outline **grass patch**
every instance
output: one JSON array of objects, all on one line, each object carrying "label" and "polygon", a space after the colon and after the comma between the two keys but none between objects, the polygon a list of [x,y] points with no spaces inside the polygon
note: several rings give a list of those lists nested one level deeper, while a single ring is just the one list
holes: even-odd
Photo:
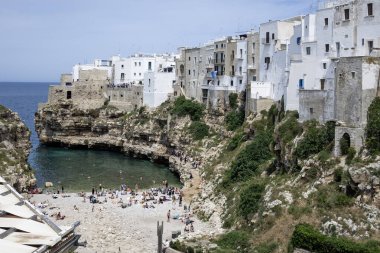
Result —
[{"label": "grass patch", "polygon": [[223,249],[227,249],[238,250],[238,252],[248,252],[250,244],[249,241],[249,237],[247,233],[243,231],[232,231],[228,233],[221,236],[217,241],[218,246],[222,248]]}]

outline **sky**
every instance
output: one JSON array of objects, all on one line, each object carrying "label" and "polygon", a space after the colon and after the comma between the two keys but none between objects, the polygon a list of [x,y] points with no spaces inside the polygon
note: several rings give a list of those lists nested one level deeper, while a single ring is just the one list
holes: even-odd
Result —
[{"label": "sky", "polygon": [[129,56],[134,53],[160,53],[177,52],[177,48],[183,46],[198,46],[210,40],[247,31],[258,28],[260,24],[269,20],[282,19],[311,12],[312,4],[317,0],[161,0],[0,0],[0,82],[12,81],[39,82],[54,82],[60,79],[60,73],[71,73],[73,64],[82,63],[89,63],[96,59],[107,59],[113,55]]}]

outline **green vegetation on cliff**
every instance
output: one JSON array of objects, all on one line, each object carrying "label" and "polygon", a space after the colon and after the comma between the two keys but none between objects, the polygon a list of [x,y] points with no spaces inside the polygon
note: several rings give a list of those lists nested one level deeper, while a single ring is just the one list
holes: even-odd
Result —
[{"label": "green vegetation on cliff", "polygon": [[376,241],[369,241],[365,243],[354,242],[354,241],[345,238],[339,237],[333,237],[327,236],[323,234],[316,230],[313,226],[306,224],[298,224],[295,229],[290,242],[291,248],[300,248],[312,251],[318,253],[356,253],[376,253],[380,252],[380,243]]},{"label": "green vegetation on cliff", "polygon": [[174,101],[174,105],[172,109],[172,113],[181,117],[189,115],[191,119],[195,121],[199,121],[203,116],[204,112],[204,106],[194,100],[190,100],[185,98],[184,96],[180,96]]},{"label": "green vegetation on cliff", "polygon": [[379,153],[380,149],[380,97],[376,97],[373,101],[368,109],[368,120],[366,130],[367,139],[366,140],[366,145],[368,149],[372,154],[376,154]]}]

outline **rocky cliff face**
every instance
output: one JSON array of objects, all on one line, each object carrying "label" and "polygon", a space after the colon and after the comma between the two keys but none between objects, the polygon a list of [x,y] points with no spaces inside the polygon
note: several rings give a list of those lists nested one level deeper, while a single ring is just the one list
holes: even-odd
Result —
[{"label": "rocky cliff face", "polygon": [[[330,156],[326,149],[315,152],[303,159],[294,159],[294,151],[305,136],[306,128],[290,114],[276,123],[276,127],[271,122],[272,116],[260,115],[248,118],[243,125],[233,132],[226,130],[223,116],[205,115],[202,119],[210,128],[211,134],[202,140],[196,142],[188,130],[192,120],[188,117],[176,117],[171,114],[172,103],[168,102],[150,113],[142,109],[126,114],[110,106],[95,110],[80,110],[67,101],[58,105],[47,105],[36,114],[35,123],[41,142],[51,145],[58,145],[78,148],[95,148],[119,151],[132,156],[147,158],[155,161],[169,164],[170,169],[178,173],[184,185],[187,199],[192,199],[192,206],[200,218],[210,221],[215,227],[217,232],[223,231],[222,226],[234,230],[248,231],[255,245],[273,242],[278,246],[277,252],[285,252],[295,225],[299,223],[310,223],[326,234],[347,236],[358,239],[379,238],[380,225],[379,221],[380,213],[378,206],[380,197],[379,173],[380,157],[371,161],[358,157],[357,162],[349,165],[345,163],[345,158],[335,158]],[[264,158],[267,145],[255,141],[261,129],[269,129],[269,136],[272,140],[268,157]],[[235,170],[236,174],[230,173],[234,164],[241,164]],[[235,181],[230,180],[230,184],[226,184],[226,178],[233,176]],[[262,159],[260,164],[254,166],[254,159]],[[197,239],[208,240],[203,238],[192,237],[187,239]],[[257,148],[244,151],[253,145]],[[314,140],[313,136],[308,138]]]},{"label": "rocky cliff face", "polygon": [[[199,168],[204,166],[207,162],[219,156],[223,149],[230,133],[223,128],[223,117],[204,116],[207,124],[214,133],[211,137],[200,141],[194,141],[188,130],[191,121],[189,117],[175,117],[170,114],[171,103],[167,103],[151,113],[142,109],[126,114],[111,106],[95,110],[80,110],[69,102],[64,102],[58,105],[47,105],[36,113],[35,119],[36,129],[41,142],[48,145],[66,146],[73,148],[89,148],[111,150],[117,151],[136,158],[146,158],[155,162],[168,164],[170,169],[178,174],[184,186],[185,198],[194,202],[204,187],[205,182],[201,177]],[[219,208],[210,208],[209,212],[214,213],[216,218],[214,223],[217,228],[221,227]],[[197,209],[197,205],[193,204],[193,208]]]},{"label": "rocky cliff face", "polygon": [[31,146],[30,139],[30,132],[21,120],[17,114],[0,105],[0,175],[9,183],[16,187],[20,191],[29,187],[35,185],[36,181],[32,171],[27,161]]}]

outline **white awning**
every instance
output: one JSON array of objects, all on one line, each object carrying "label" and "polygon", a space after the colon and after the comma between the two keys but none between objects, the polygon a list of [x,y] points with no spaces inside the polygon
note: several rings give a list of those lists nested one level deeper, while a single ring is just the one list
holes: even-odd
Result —
[{"label": "white awning", "polygon": [[23,205],[24,206],[12,205],[5,205],[5,204],[0,202],[0,210],[1,210],[19,217],[24,218],[30,218],[34,216],[36,214],[30,210],[27,206]]},{"label": "white awning", "polygon": [[13,227],[19,230],[20,230],[31,233],[49,236],[57,236],[57,234],[51,227],[46,224],[40,222],[18,218],[6,218],[0,217],[0,227],[7,228],[11,228]]},{"label": "white awning", "polygon": [[31,253],[37,249],[37,248],[29,246],[27,246],[19,244],[9,241],[2,239],[0,239],[0,248],[2,253]]},{"label": "white awning", "polygon": [[58,236],[48,236],[30,233],[14,232],[8,236],[3,239],[6,240],[16,243],[27,245],[36,245],[40,246],[41,245],[46,245],[53,246],[62,238]]}]

